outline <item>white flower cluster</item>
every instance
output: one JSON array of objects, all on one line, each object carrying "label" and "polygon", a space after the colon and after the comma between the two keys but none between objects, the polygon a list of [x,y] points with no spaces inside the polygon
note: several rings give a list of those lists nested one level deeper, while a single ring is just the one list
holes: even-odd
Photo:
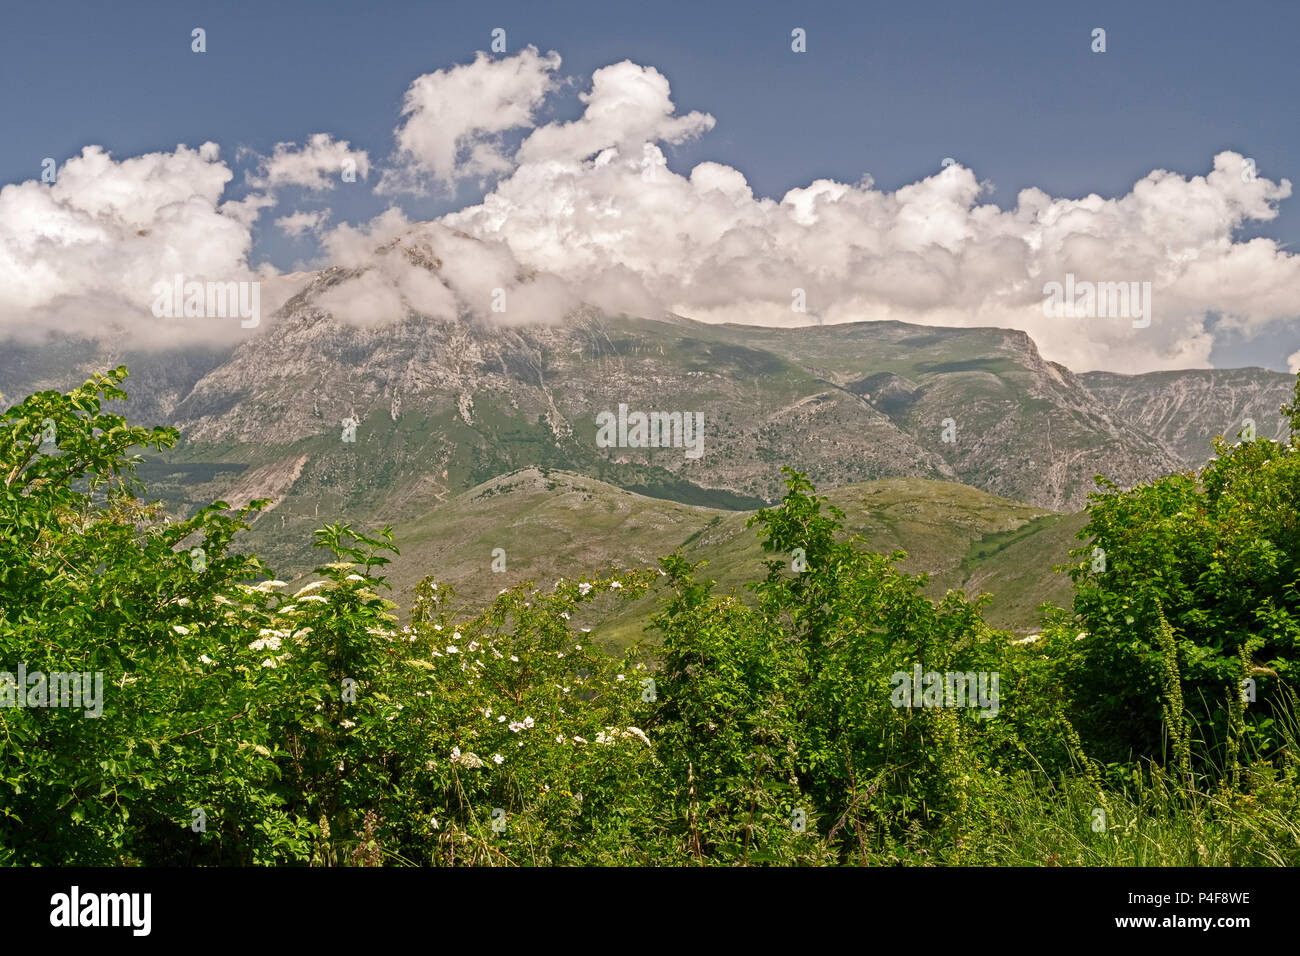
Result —
[{"label": "white flower cluster", "polygon": [[484,766],[483,761],[474,752],[467,752],[463,754],[458,746],[452,748],[451,755],[452,762],[466,767],[472,769],[478,769]]},{"label": "white flower cluster", "polygon": [[279,650],[283,638],[288,636],[288,632],[269,629],[260,629],[258,640],[250,643],[249,648],[256,651],[265,650]]},{"label": "white flower cluster", "polygon": [[643,731],[636,727],[631,726],[621,729],[607,726],[604,731],[597,734],[596,744],[613,745],[620,739],[633,738],[639,740],[647,746],[651,746],[651,742]]}]

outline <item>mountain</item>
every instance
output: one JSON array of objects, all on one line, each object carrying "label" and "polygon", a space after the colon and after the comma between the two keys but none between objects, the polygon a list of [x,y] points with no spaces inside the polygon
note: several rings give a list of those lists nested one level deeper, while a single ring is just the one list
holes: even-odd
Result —
[{"label": "mountain", "polygon": [[1279,407],[1291,401],[1296,377],[1260,368],[1237,368],[1155,372],[1138,375],[1123,375],[1107,372],[1090,372],[1079,376],[1087,388],[1103,403],[1112,415],[1158,440],[1178,458],[1185,469],[1198,467],[1206,462],[1213,437],[1224,436],[1234,442],[1248,418],[1254,421],[1258,436],[1284,441],[1290,433]]},{"label": "mountain", "polygon": [[[1017,627],[1054,591],[1037,574],[1069,545],[1097,473],[1125,487],[1207,461],[1210,439],[1253,417],[1260,435],[1282,437],[1278,406],[1290,396],[1291,377],[1261,369],[1195,370],[1128,376],[1102,372],[1079,374],[1043,358],[1027,334],[995,328],[953,329],[875,322],[784,329],[699,323],[676,315],[649,319],[578,310],[560,324],[524,326],[418,316],[379,326],[332,314],[320,303],[359,271],[331,267],[304,279],[300,291],[239,346],[144,352],[79,339],[0,348],[0,389],[10,400],[41,388],[70,388],[94,371],[125,363],[132,369],[126,413],[141,424],[175,425],[183,441],[140,469],[150,489],[178,513],[221,498],[236,506],[264,496],[275,502],[256,522],[249,542],[285,575],[312,567],[311,531],[328,518],[368,528],[391,523],[420,560],[398,574],[407,585],[427,572],[477,566],[487,542],[501,537],[513,504],[527,500],[537,522],[526,534],[554,558],[538,576],[572,565],[595,571],[605,559],[645,563],[700,532],[716,553],[704,553],[726,579],[738,521],[783,492],[781,465],[807,472],[819,489],[837,494],[888,478],[896,502],[863,508],[861,523],[883,547],[903,546],[943,586],[999,585]],[[697,450],[681,447],[607,447],[597,440],[601,415],[702,415],[704,440]],[[952,488],[999,500],[997,520],[962,539],[963,513]],[[442,266],[416,233],[379,251],[433,272]],[[990,570],[971,547],[1028,562],[1025,575]],[[892,535],[881,516],[935,506],[935,518],[908,520]],[[560,478],[520,478],[510,494],[492,484],[503,476],[561,474],[566,492],[548,486]],[[356,421],[354,441],[344,440],[344,419]],[[945,539],[925,561],[930,535]]]},{"label": "mountain", "polygon": [[[581,309],[562,324],[524,327],[414,316],[395,324],[369,326],[339,319],[320,306],[322,298],[359,272],[332,267],[314,275],[259,334],[235,348],[139,353],[81,342],[7,348],[0,355],[0,387],[13,396],[40,387],[69,387],[95,368],[126,361],[132,368],[130,414],[147,424],[168,423],[182,430],[184,446],[165,460],[198,466],[215,478],[201,489],[233,497],[296,497],[346,515],[411,517],[438,501],[497,475],[530,466],[569,470],[654,496],[724,508],[747,508],[779,495],[783,463],[804,471],[822,488],[888,477],[952,479],[1001,496],[1056,510],[1079,510],[1100,472],[1125,487],[1208,459],[1210,438],[1252,414],[1262,435],[1281,433],[1277,408],[1289,389],[1290,377],[1260,369],[1200,370],[1128,376],[1097,372],[1080,375],[1043,358],[1025,333],[994,328],[948,329],[879,322],[785,329],[605,316]],[[596,416],[622,407],[635,412],[698,413],[705,420],[703,453],[695,457],[681,448],[598,447]],[[380,251],[436,273],[441,264],[416,233]],[[356,416],[356,443],[342,442],[342,421]]]},{"label": "mountain", "polygon": [[103,341],[82,338],[51,337],[48,341],[37,344],[0,341],[0,393],[15,403],[33,393],[44,390],[66,391],[89,380],[92,375],[123,365],[129,367],[128,400],[113,407],[114,413],[125,415],[134,423],[152,426],[172,423],[174,409],[202,377],[230,358],[234,346],[193,346],[160,350],[123,347],[110,338]]}]

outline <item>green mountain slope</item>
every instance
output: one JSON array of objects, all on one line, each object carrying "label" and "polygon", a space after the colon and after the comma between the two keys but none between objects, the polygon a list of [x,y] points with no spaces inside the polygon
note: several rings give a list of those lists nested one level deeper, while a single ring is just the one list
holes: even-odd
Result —
[{"label": "green mountain slope", "polygon": [[[530,579],[543,588],[560,578],[624,568],[654,566],[657,557],[681,546],[692,561],[708,561],[704,572],[725,592],[763,575],[765,559],[755,532],[744,525],[749,513],[689,505],[640,495],[584,476],[527,469],[484,482],[394,529],[402,554],[387,568],[395,599],[405,607],[412,587],[427,573],[455,587],[460,602],[485,603],[500,589]],[[1069,603],[1069,579],[1050,569],[1067,561],[1083,516],[1050,512],[953,483],[919,479],[896,479],[855,484],[830,491],[828,498],[846,512],[846,528],[863,536],[872,551],[907,550],[904,570],[931,574],[929,593],[938,596],[951,587],[994,594],[987,618],[994,624],[1020,632],[1035,631],[1041,602]],[[644,599],[631,605],[601,605],[586,623],[601,641],[625,644],[641,635],[651,603]],[[281,531],[273,513],[257,520],[253,539],[274,538]],[[505,571],[492,570],[497,547],[503,550]]]}]

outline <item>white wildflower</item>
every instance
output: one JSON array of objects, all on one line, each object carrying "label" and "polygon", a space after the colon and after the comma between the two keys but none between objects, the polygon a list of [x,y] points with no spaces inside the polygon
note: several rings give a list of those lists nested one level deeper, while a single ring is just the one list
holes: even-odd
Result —
[{"label": "white wildflower", "polygon": [[454,762],[471,769],[477,769],[483,767],[483,762],[474,752],[468,752],[462,755],[459,755],[453,758]]},{"label": "white wildflower", "polygon": [[[281,646],[281,637],[273,635],[263,637],[249,645],[250,649],[257,650],[271,649],[272,650],[279,650]],[[268,632],[264,631],[261,633],[265,634]]]}]

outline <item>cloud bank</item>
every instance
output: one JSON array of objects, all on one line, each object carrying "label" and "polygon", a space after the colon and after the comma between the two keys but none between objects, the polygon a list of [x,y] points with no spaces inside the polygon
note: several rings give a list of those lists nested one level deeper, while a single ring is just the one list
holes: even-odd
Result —
[{"label": "cloud bank", "polygon": [[[366,271],[332,289],[320,303],[344,320],[375,325],[416,313],[446,318],[468,313],[505,324],[556,321],[584,302],[612,313],[655,315],[667,310],[702,320],[786,326],[876,320],[1021,329],[1035,338],[1045,356],[1080,370],[1102,368],[1129,372],[1208,365],[1216,335],[1249,336],[1300,311],[1300,259],[1269,238],[1237,239],[1243,225],[1273,220],[1292,183],[1268,179],[1236,152],[1220,152],[1199,175],[1154,169],[1120,197],[1063,198],[1026,188],[1006,211],[989,202],[973,171],[955,164],[894,191],[877,190],[869,176],[853,184],[820,179],[776,199],[756,196],[739,169],[703,161],[684,175],[667,168],[665,149],[708,133],[716,121],[708,113],[678,111],[666,76],[629,60],[598,69],[580,94],[581,115],[567,122],[538,119],[565,88],[559,55],[529,48],[513,56],[488,57],[420,76],[411,83],[373,192],[394,205],[368,223],[329,225],[330,210],[288,211],[274,222],[287,236],[316,236],[324,263]],[[182,333],[159,329],[147,313],[151,284],[175,272],[227,281],[260,277],[271,305],[295,290],[297,280],[249,263],[255,223],[287,186],[325,195],[349,161],[364,182],[371,170],[370,154],[321,132],[301,146],[281,142],[244,177],[253,191],[240,200],[222,199],[233,175],[213,143],[116,161],[99,147],[88,147],[59,170],[57,183],[25,182],[0,189],[0,335],[39,328],[90,331],[126,324],[151,341]],[[1124,317],[1060,318],[1044,315],[1045,284],[1078,281],[1151,283],[1152,316],[1144,328]],[[398,202],[402,195],[450,194],[470,180],[487,190],[480,200],[432,223],[412,224]],[[219,334],[190,323],[183,334]]]},{"label": "cloud bank", "polygon": [[[1046,356],[1076,368],[1133,371],[1208,365],[1214,336],[1205,328],[1207,314],[1218,314],[1220,331],[1250,331],[1300,311],[1300,259],[1269,239],[1234,241],[1234,233],[1248,221],[1269,221],[1291,191],[1290,181],[1271,182],[1234,152],[1221,152],[1205,176],[1153,170],[1122,197],[1055,198],[1038,189],[1024,189],[1007,212],[980,200],[983,190],[972,171],[957,164],[890,193],[875,189],[869,177],[855,185],[820,179],[777,200],[755,197],[741,171],[707,161],[683,176],[668,170],[661,146],[708,131],[713,118],[700,114],[676,115],[667,80],[654,69],[625,62],[595,72],[583,116],[572,124],[539,126],[520,145],[512,171],[480,203],[445,217],[441,222],[479,238],[504,242],[521,264],[561,278],[585,300],[611,311],[646,311],[648,302],[700,320],[782,325],[892,319],[930,325],[1011,327],[1029,332]],[[1044,284],[1063,281],[1068,273],[1089,282],[1151,282],[1153,314],[1145,329],[1124,318],[1050,318],[1044,314]]]}]

